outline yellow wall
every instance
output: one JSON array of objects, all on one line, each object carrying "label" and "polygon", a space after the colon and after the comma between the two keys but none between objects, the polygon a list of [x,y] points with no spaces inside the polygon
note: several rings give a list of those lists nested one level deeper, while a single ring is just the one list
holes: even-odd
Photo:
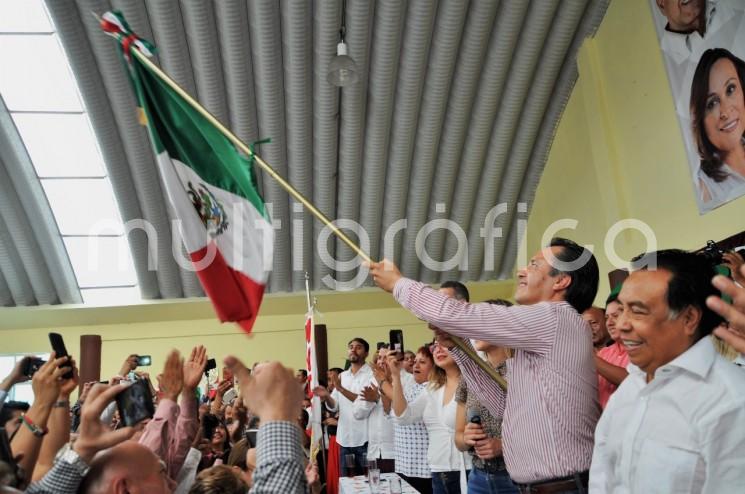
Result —
[{"label": "yellow wall", "polygon": [[[648,0],[625,0],[611,2],[606,16],[594,38],[586,41],[578,57],[579,79],[563,116],[528,221],[527,253],[539,248],[544,229],[559,218],[576,218],[579,222],[576,231],[563,231],[564,235],[586,244],[593,244],[603,274],[613,269],[603,249],[603,241],[610,226],[621,219],[635,218],[646,222],[655,234],[658,248],[699,248],[709,239],[720,240],[745,229],[742,213],[745,201],[742,197],[703,216],[698,213],[689,172],[680,128],[677,120]],[[646,249],[644,238],[639,232],[618,236],[616,247],[619,256],[627,260]],[[604,299],[609,290],[607,277],[602,274],[598,301]]]}]

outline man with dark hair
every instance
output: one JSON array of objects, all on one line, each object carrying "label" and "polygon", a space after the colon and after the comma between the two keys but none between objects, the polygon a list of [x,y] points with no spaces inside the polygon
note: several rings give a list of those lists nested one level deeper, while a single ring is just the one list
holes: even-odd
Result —
[{"label": "man with dark hair", "polygon": [[635,271],[626,279],[618,298],[622,308],[617,327],[629,355],[628,375],[609,402],[597,427],[591,474],[590,492],[691,492],[710,493],[735,492],[745,484],[745,428],[745,373],[717,354],[708,335],[720,324],[721,318],[706,306],[706,299],[717,294],[710,281],[715,274],[713,267],[705,257],[678,250],[665,250],[643,256],[640,260],[647,266],[656,266]]},{"label": "man with dark hair", "polygon": [[450,298],[421,283],[405,279],[390,261],[372,264],[371,273],[378,286],[394,294],[399,303],[418,317],[450,334],[485,341],[494,345],[515,349],[508,378],[510,393],[506,393],[442,333],[438,335],[441,343],[450,348],[470,391],[474,392],[494,416],[503,416],[503,445],[505,462],[511,478],[526,492],[584,492],[592,454],[594,429],[598,418],[597,383],[590,332],[579,314],[592,305],[598,285],[598,266],[591,252],[569,240],[553,239],[551,244],[534,255],[525,268],[519,270],[515,299],[519,305],[508,307],[487,303],[471,304]]},{"label": "man with dark hair", "polygon": [[620,309],[620,305],[617,300],[617,293],[612,293],[606,301],[605,318],[606,327],[613,343],[597,352],[595,359],[598,375],[598,395],[601,408],[605,409],[610,398],[620,384],[628,375],[626,368],[630,359],[624,345],[620,342],[620,334],[616,326]]},{"label": "man with dark hair", "polygon": [[[334,388],[333,392],[329,392],[327,388],[320,386],[314,389],[314,393],[324,402],[327,409],[333,412],[338,410],[339,414],[337,428],[336,440],[340,447],[340,466],[343,476],[354,470],[358,474],[363,473],[367,455],[368,431],[368,421],[370,410],[355,415],[353,404],[355,400],[362,399],[359,395],[374,379],[372,369],[366,362],[369,351],[369,343],[361,337],[355,337],[348,344],[348,353],[347,357],[350,363],[349,369],[343,372],[330,383]],[[347,455],[352,459],[351,465],[347,463]],[[329,378],[333,377],[330,372]]]},{"label": "man with dark hair", "polygon": [[446,293],[453,298],[457,300],[463,300],[469,303],[470,299],[469,292],[467,288],[463,283],[453,280],[449,280],[442,283],[440,287],[441,292]]},{"label": "man with dark hair", "polygon": [[605,312],[603,308],[593,306],[582,312],[582,317],[588,324],[591,330],[593,346],[596,352],[606,347],[609,343],[610,339],[605,320]]},{"label": "man with dark hair", "polygon": [[20,425],[20,419],[21,415],[28,411],[30,407],[29,403],[17,401],[7,401],[0,411],[0,426],[5,428],[8,437],[12,437],[13,435]]}]

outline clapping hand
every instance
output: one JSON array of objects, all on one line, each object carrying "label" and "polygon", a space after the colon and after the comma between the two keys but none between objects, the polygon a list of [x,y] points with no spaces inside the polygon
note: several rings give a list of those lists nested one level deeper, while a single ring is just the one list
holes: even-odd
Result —
[{"label": "clapping hand", "polygon": [[365,401],[372,402],[374,403],[378,401],[380,396],[378,388],[371,384],[371,385],[364,387],[360,395]]}]

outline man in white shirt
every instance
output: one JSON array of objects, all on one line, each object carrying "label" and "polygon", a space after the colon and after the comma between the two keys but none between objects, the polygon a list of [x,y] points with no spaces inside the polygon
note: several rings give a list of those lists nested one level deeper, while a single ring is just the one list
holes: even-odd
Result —
[{"label": "man in white shirt", "polygon": [[339,412],[336,440],[340,447],[340,467],[342,475],[348,475],[346,456],[354,456],[354,464],[351,468],[358,474],[362,474],[366,465],[368,436],[368,421],[370,410],[366,413],[359,413],[357,418],[354,413],[353,404],[360,394],[374,379],[372,370],[365,361],[369,352],[369,343],[360,337],[351,340],[348,345],[348,359],[350,363],[350,368],[342,373],[334,383],[334,390],[330,394],[324,387],[318,387],[314,392],[325,404],[328,410]]},{"label": "man in white shirt", "polygon": [[646,264],[649,259],[656,258],[656,270],[644,269],[633,272],[624,283],[618,299],[622,307],[616,327],[630,357],[629,374],[611,398],[597,426],[590,478],[590,493],[719,493],[739,491],[745,483],[745,373],[716,353],[709,336],[722,320],[706,306],[707,297],[717,294],[711,284],[714,268],[701,256],[677,250],[668,250],[645,255],[640,261]]},{"label": "man in white shirt", "polygon": [[[368,430],[367,461],[375,460],[382,473],[395,472],[395,462],[394,423],[390,415],[391,401],[385,394],[380,392],[380,384],[377,380],[364,388],[353,404],[354,418],[363,419],[367,418]],[[383,347],[378,353],[377,361],[371,363],[385,369],[387,350]]]}]

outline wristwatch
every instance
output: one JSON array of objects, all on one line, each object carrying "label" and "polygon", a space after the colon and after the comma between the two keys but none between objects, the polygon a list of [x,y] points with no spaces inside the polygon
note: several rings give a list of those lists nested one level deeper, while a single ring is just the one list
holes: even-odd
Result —
[{"label": "wristwatch", "polygon": [[60,462],[68,464],[82,477],[86,475],[90,468],[90,466],[81,458],[77,452],[73,450],[71,444],[67,443],[60,449],[55,458],[55,463]]}]

